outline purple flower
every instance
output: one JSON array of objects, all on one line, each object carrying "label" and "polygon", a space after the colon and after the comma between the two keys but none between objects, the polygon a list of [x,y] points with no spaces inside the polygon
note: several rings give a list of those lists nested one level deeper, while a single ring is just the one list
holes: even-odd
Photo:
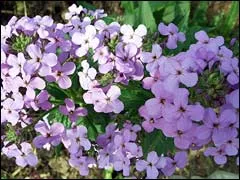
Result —
[{"label": "purple flower", "polygon": [[145,103],[146,109],[149,114],[157,118],[160,118],[162,115],[165,108],[167,104],[171,103],[173,99],[173,94],[167,91],[166,90],[163,83],[160,81],[153,85],[151,89],[153,94],[155,95],[155,98],[148,99]]},{"label": "purple flower", "polygon": [[20,87],[25,87],[26,89],[26,97],[27,95],[29,99],[30,98],[34,99],[35,97],[35,91],[33,90],[37,89],[42,90],[44,89],[46,85],[44,80],[42,78],[38,77],[32,77],[29,75],[25,75],[27,76],[23,76],[23,79],[19,79]]},{"label": "purple flower", "polygon": [[198,44],[202,44],[206,45],[207,48],[214,52],[217,52],[215,51],[219,49],[217,48],[224,44],[224,38],[221,36],[219,36],[215,38],[209,38],[209,37],[205,31],[201,30],[202,31],[199,31],[195,33],[195,37],[198,41]]},{"label": "purple flower", "polygon": [[129,130],[131,135],[129,136],[131,136],[130,139],[131,141],[135,141],[137,138],[137,134],[135,134],[141,130],[141,127],[140,126],[136,124],[137,125],[132,125],[130,121],[126,121],[123,126],[125,128]]},{"label": "purple flower", "polygon": [[238,59],[236,58],[231,58],[222,62],[220,67],[225,73],[226,75],[227,73],[227,81],[232,85],[238,84],[239,82],[239,74]]},{"label": "purple flower", "polygon": [[179,89],[175,91],[174,99],[173,101],[173,105],[169,104],[168,107],[165,108],[165,114],[162,115],[167,119],[165,120],[171,121],[175,119],[179,119],[183,118],[184,119],[188,119],[188,118],[194,121],[201,121],[203,118],[204,112],[204,108],[200,105],[188,105],[188,97],[189,93],[187,89],[183,88],[179,88]]},{"label": "purple flower", "polygon": [[202,47],[198,49],[195,54],[197,59],[196,62],[200,68],[202,72],[204,70],[207,65],[208,64],[209,64],[209,68],[213,67],[212,66],[216,61],[216,54],[208,49],[206,48],[208,47]]},{"label": "purple flower", "polygon": [[16,157],[16,163],[18,166],[25,167],[26,165],[35,166],[37,165],[38,161],[37,157],[38,156],[34,155],[31,145],[28,143],[24,142],[22,143],[21,144],[21,154],[17,156]]},{"label": "purple flower", "polygon": [[141,57],[142,62],[147,63],[146,68],[149,73],[150,71],[150,74],[155,74],[159,67],[159,62],[157,61],[160,61],[164,59],[166,57],[162,56],[162,48],[157,44],[153,44],[152,47],[152,52],[142,52],[142,59]]},{"label": "purple flower", "polygon": [[191,143],[191,139],[193,135],[193,133],[192,124],[190,120],[186,119],[180,119],[176,124],[174,123],[169,123],[165,122],[164,125],[163,129],[162,129],[165,136],[170,137],[174,137],[174,143],[177,148],[182,149],[188,149]]},{"label": "purple flower", "polygon": [[38,109],[40,108],[44,110],[48,110],[51,109],[52,105],[48,100],[50,96],[49,95],[47,91],[46,90],[42,90],[35,98],[35,99],[30,98],[27,96],[25,96],[25,104],[29,107],[33,108],[36,111],[40,110]]},{"label": "purple flower", "polygon": [[169,49],[173,49],[177,48],[177,41],[184,42],[186,40],[185,35],[184,33],[180,32],[178,32],[178,28],[175,24],[171,23],[167,26],[163,23],[160,23],[158,27],[158,29],[160,33],[161,34],[165,36],[168,36],[168,39],[167,44],[166,44]]},{"label": "purple flower", "polygon": [[72,100],[68,98],[64,101],[66,105],[66,106],[61,105],[59,108],[59,110],[62,114],[67,115],[72,122],[75,122],[78,118],[80,116],[86,116],[87,114],[87,109],[85,108],[80,107],[76,108],[75,109],[75,105],[73,101],[74,100]]},{"label": "purple flower", "polygon": [[69,164],[73,167],[77,169],[78,169],[79,172],[81,176],[87,176],[89,173],[89,165],[92,164],[93,164],[93,158],[85,156],[82,156],[81,154],[79,155],[71,155],[71,158],[69,160]]},{"label": "purple flower", "polygon": [[51,82],[56,81],[58,83],[59,87],[63,89],[67,89],[71,87],[72,83],[71,79],[67,76],[73,74],[76,68],[75,64],[72,62],[67,62],[61,66],[62,65],[58,64],[53,68],[53,73],[50,75],[46,77],[47,81]]},{"label": "purple flower", "polygon": [[106,147],[108,143],[109,144],[112,141],[114,137],[114,133],[116,129],[116,125],[112,123],[110,123],[106,126],[105,130],[105,134],[100,134],[97,138],[97,144],[102,147]]},{"label": "purple flower", "polygon": [[132,155],[136,155],[137,153],[137,147],[136,143],[130,142],[130,140],[131,136],[130,131],[124,131],[123,135],[116,135],[114,138],[114,144],[116,148],[119,152],[129,152],[131,156]]},{"label": "purple flower", "polygon": [[174,159],[172,159],[168,157],[166,157],[167,165],[162,169],[162,173],[163,172],[165,176],[171,176],[174,172],[176,168],[184,168],[186,166],[187,162],[187,153],[183,151],[181,152],[177,152],[174,157]]},{"label": "purple flower", "polygon": [[[181,64],[175,59],[169,59],[165,64],[164,70],[166,73],[167,71],[169,75],[167,77],[164,81],[165,86],[167,90],[172,91],[178,87],[179,81],[188,87],[192,87],[195,86],[198,80],[198,76],[197,73],[189,71],[189,67],[191,66],[191,63],[185,63]],[[160,68],[160,73],[162,72]]]},{"label": "purple flower", "polygon": [[233,91],[229,94],[225,96],[227,97],[225,98],[227,103],[232,105],[234,108],[239,109],[239,89],[237,89]]},{"label": "purple flower", "polygon": [[135,59],[138,52],[137,46],[135,44],[131,43],[126,45],[121,42],[117,44],[116,49],[116,68],[119,72],[126,73],[130,73],[135,70],[134,65],[134,57]]},{"label": "purple flower", "polygon": [[219,165],[225,164],[227,161],[226,153],[225,148],[224,146],[219,146],[221,147],[211,147],[207,148],[205,152],[204,153],[205,156],[214,156],[214,161]]},{"label": "purple flower", "polygon": [[215,137],[215,142],[213,143],[217,146],[219,146],[224,145],[226,154],[230,156],[234,156],[238,154],[239,144],[239,138],[237,138],[237,134],[235,132],[228,129],[229,130],[226,130],[218,131],[218,135],[216,139]]},{"label": "purple flower", "polygon": [[21,154],[21,152],[18,148],[16,144],[14,144],[8,145],[9,142],[8,141],[4,141],[4,147],[2,149],[3,154],[4,154],[8,157],[10,158],[20,156]]},{"label": "purple flower", "polygon": [[54,123],[50,126],[47,122],[41,121],[39,121],[35,126],[35,130],[41,134],[33,139],[33,143],[36,147],[37,148],[41,148],[47,144],[52,144],[50,145],[57,146],[61,141],[61,137],[63,133],[65,128],[64,127],[61,123]]},{"label": "purple flower", "polygon": [[124,155],[120,153],[115,156],[117,156],[117,160],[116,158],[113,164],[114,170],[119,171],[123,170],[123,175],[125,176],[129,176],[130,174],[130,162],[129,158],[128,158],[124,156],[122,156]]},{"label": "purple flower", "polygon": [[157,153],[154,151],[150,151],[152,152],[149,152],[147,157],[147,161],[143,160],[138,160],[136,163],[136,167],[137,171],[142,171],[146,170],[147,174],[147,179],[156,179],[158,177],[159,173],[157,168],[162,168],[166,165],[165,158],[164,160],[158,157]]},{"label": "purple flower", "polygon": [[83,126],[77,126],[77,128],[72,130],[67,130],[67,134],[66,132],[67,138],[69,138],[71,142],[68,148],[70,153],[74,154],[78,152],[83,146],[84,150],[89,150],[91,148],[91,144],[90,142],[87,138],[87,128]]},{"label": "purple flower", "polygon": [[57,58],[56,54],[52,53],[44,53],[43,55],[39,46],[32,44],[27,47],[27,51],[29,55],[31,58],[31,60],[29,60],[25,63],[23,68],[26,73],[31,75],[36,71],[39,69],[39,75],[44,76],[46,76],[50,74],[51,72],[51,68],[57,64]]}]

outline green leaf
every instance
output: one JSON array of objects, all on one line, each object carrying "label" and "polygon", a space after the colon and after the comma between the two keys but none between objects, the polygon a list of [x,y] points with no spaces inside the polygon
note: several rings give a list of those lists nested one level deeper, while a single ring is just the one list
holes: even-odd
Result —
[{"label": "green leaf", "polygon": [[170,152],[173,152],[175,149],[174,143],[172,138],[165,137],[161,131],[162,130],[157,130],[155,129],[152,133],[147,133],[146,131],[143,135],[143,139],[141,143],[143,150],[144,157],[146,157],[148,153],[152,151],[155,151],[159,154],[157,155],[166,154]]},{"label": "green leaf", "polygon": [[167,1],[148,1],[151,8],[153,12],[162,10],[163,9],[167,6],[169,2]]},{"label": "green leaf", "polygon": [[148,1],[143,1],[139,2],[139,12],[140,10],[139,16],[140,22],[146,26],[146,27],[150,29],[151,33],[152,32],[156,31],[157,26],[154,18],[153,13]]},{"label": "green leaf", "polygon": [[129,13],[133,13],[135,9],[134,8],[134,2],[132,1],[121,1],[121,7],[124,8],[125,14],[126,12]]},{"label": "green leaf", "polygon": [[208,6],[208,2],[206,1],[200,1],[198,5],[196,10],[195,10],[193,15],[192,22],[194,24],[203,25],[207,24],[207,17],[206,17]]},{"label": "green leaf", "polygon": [[79,5],[82,5],[84,9],[85,8],[91,10],[96,10],[96,7],[93,5],[85,1],[77,1],[78,6]]},{"label": "green leaf", "polygon": [[162,20],[166,23],[169,23],[173,21],[175,17],[175,10],[176,2],[171,2],[171,5],[169,2],[169,5],[164,9],[163,16]]},{"label": "green leaf", "polygon": [[[177,1],[176,8],[176,14],[177,12],[175,20],[176,24],[178,24],[179,30],[183,32],[187,32],[189,19],[190,11],[190,2],[188,1],[179,1],[178,3]],[[179,20],[176,20],[177,19]]]},{"label": "green leaf", "polygon": [[239,2],[237,1],[232,1],[231,5],[231,9],[230,7],[228,14],[226,15],[226,19],[224,23],[224,27],[223,30],[224,34],[226,34],[233,29],[235,24],[237,23],[237,19],[239,18]]},{"label": "green leaf", "polygon": [[63,100],[68,97],[67,96],[62,90],[61,90],[53,86],[53,84],[50,85],[52,86],[48,85],[46,88],[49,94],[57,99],[62,100]]}]

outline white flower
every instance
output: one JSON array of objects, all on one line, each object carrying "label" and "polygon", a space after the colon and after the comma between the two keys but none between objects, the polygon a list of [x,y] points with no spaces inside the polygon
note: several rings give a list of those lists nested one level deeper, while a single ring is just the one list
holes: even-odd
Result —
[{"label": "white flower", "polygon": [[91,48],[95,49],[99,44],[99,40],[96,36],[96,30],[94,26],[92,25],[87,25],[85,29],[85,33],[76,32],[73,34],[72,39],[73,43],[74,43],[81,46],[76,50],[76,55],[80,57],[82,57],[87,54],[87,50],[88,52],[89,48]]},{"label": "white flower", "polygon": [[83,60],[81,64],[83,68],[83,71],[78,73],[79,77],[79,81],[81,86],[84,90],[88,90],[90,89],[91,85],[93,82],[97,73],[97,71],[93,68],[89,68],[89,64],[88,64],[87,60]]},{"label": "white flower", "polygon": [[123,25],[120,29],[120,31],[123,35],[122,40],[123,38],[123,42],[128,43],[134,43],[138,48],[141,47],[142,43],[142,38],[147,34],[147,30],[145,26],[142,24],[140,24],[135,31],[133,29],[131,25]]},{"label": "white flower", "polygon": [[65,19],[68,20],[72,18],[72,16],[80,14],[80,13],[83,9],[84,8],[80,5],[78,8],[76,5],[77,4],[74,4],[72,5],[68,8],[69,12],[65,13]]}]

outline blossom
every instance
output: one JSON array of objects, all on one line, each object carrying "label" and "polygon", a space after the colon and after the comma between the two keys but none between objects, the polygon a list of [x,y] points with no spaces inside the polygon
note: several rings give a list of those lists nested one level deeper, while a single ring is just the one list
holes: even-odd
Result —
[{"label": "blossom", "polygon": [[185,35],[184,33],[180,32],[178,32],[178,28],[175,24],[171,23],[167,26],[163,23],[160,23],[158,27],[158,29],[160,33],[161,34],[165,36],[168,36],[168,39],[167,44],[166,44],[169,49],[173,49],[177,48],[177,41],[185,42],[184,41],[186,40]]},{"label": "blossom", "polygon": [[75,64],[72,62],[67,62],[62,65],[58,64],[53,68],[53,72],[48,76],[46,78],[47,81],[51,82],[56,81],[58,83],[59,87],[63,89],[67,89],[71,87],[72,83],[71,79],[67,76],[73,74],[76,68]]},{"label": "blossom", "polygon": [[93,67],[89,68],[90,67],[88,62],[86,61],[88,60],[85,60],[81,62],[81,67],[82,65],[83,69],[81,72],[78,72],[79,80],[81,87],[85,90],[91,89],[92,84],[93,85],[95,77],[96,77],[97,73],[97,72]]},{"label": "blossom", "polygon": [[65,128],[64,127],[61,123],[54,123],[50,126],[47,122],[41,121],[40,121],[34,126],[35,130],[41,134],[33,139],[33,143],[36,147],[37,148],[41,148],[47,144],[52,144],[50,145],[56,146],[60,143],[62,134],[63,134]]},{"label": "blossom", "polygon": [[214,161],[219,165],[225,164],[227,161],[226,153],[225,148],[224,146],[219,146],[221,147],[211,147],[207,148],[205,152],[204,153],[205,156],[214,156]]},{"label": "blossom", "polygon": [[135,31],[133,29],[131,25],[123,25],[121,26],[120,31],[123,35],[122,39],[124,43],[134,43],[138,48],[142,46],[142,38],[147,34],[147,30],[145,26],[142,24],[140,24]]},{"label": "blossom", "polygon": [[23,67],[26,61],[26,60],[23,53],[18,53],[18,55],[17,56],[10,54],[7,59],[8,66],[9,64],[11,67],[8,72],[10,76],[14,78],[15,77],[20,73],[22,73],[22,74],[26,72],[23,71]]},{"label": "blossom", "polygon": [[[121,94],[120,88],[114,85],[112,85],[109,89],[106,94],[104,93],[102,89],[100,89],[94,90],[91,96],[90,100],[88,100],[89,98],[88,99],[85,93],[84,100],[87,103],[94,104],[94,110],[97,112],[101,112],[108,113],[110,112],[119,113],[124,109],[124,105],[123,104],[118,98]],[[91,102],[88,102],[89,101]]]},{"label": "blossom", "polygon": [[168,157],[166,157],[167,165],[162,169],[162,173],[163,172],[165,176],[171,176],[174,172],[177,166],[179,168],[184,168],[186,166],[187,162],[187,153],[183,151],[181,152],[177,152],[174,157],[173,159]]},{"label": "blossom", "polygon": [[76,127],[76,129],[68,130],[67,129],[66,135],[69,140],[70,138],[70,146],[69,144],[67,148],[68,148],[69,152],[74,154],[78,152],[81,147],[85,148],[83,149],[85,150],[89,150],[91,148],[91,144],[89,140],[87,138],[87,128],[84,126],[81,125]]},{"label": "blossom", "polygon": [[147,174],[147,179],[156,179],[158,177],[159,173],[157,168],[159,167],[163,168],[164,167],[166,162],[164,161],[166,160],[160,160],[155,151],[150,151],[152,152],[149,152],[147,157],[147,161],[143,160],[138,160],[136,164],[136,168],[138,171],[142,171],[146,170]]},{"label": "blossom", "polygon": [[72,37],[72,41],[77,45],[81,45],[80,46],[76,51],[76,54],[78,57],[82,57],[87,54],[87,53],[90,47],[91,48],[95,49],[99,44],[99,40],[96,36],[96,30],[94,26],[90,25],[87,25],[85,29],[85,33],[83,34],[84,33],[75,32]]},{"label": "blossom", "polygon": [[157,44],[153,44],[152,47],[152,52],[142,52],[142,56],[141,60],[145,63],[147,63],[146,68],[148,72],[149,70],[150,74],[155,74],[156,72],[159,68],[159,62],[157,61],[160,61],[164,59],[166,57],[162,56],[162,48]]},{"label": "blossom", "polygon": [[29,55],[32,58],[26,62],[23,67],[25,72],[30,75],[31,75],[38,70],[39,75],[44,76],[46,76],[50,74],[51,72],[51,68],[57,64],[57,58],[56,54],[52,53],[42,53],[42,52],[39,46],[32,44],[30,44],[27,48],[26,50]]},{"label": "blossom", "polygon": [[[179,83],[180,82],[187,86],[187,87],[191,87],[195,86],[198,80],[198,76],[197,73],[193,72],[191,72],[187,69],[192,65],[190,63],[182,64],[181,64],[177,61],[174,59],[172,59],[165,63],[164,70],[166,72],[169,74],[164,81],[165,86],[167,90],[172,91],[178,87]],[[160,68],[160,73],[162,72]]]},{"label": "blossom", "polygon": [[81,107],[75,108],[75,104],[74,104],[73,100],[72,100],[68,98],[64,101],[66,105],[66,106],[61,105],[60,107],[59,105],[59,110],[62,114],[67,115],[72,122],[75,122],[78,118],[80,116],[86,116],[87,114],[87,109]]},{"label": "blossom", "polygon": [[18,166],[25,167],[26,165],[35,166],[37,165],[38,161],[37,157],[33,152],[32,148],[30,144],[25,142],[23,142],[19,145],[21,145],[21,154],[17,156],[16,157],[16,163]]}]

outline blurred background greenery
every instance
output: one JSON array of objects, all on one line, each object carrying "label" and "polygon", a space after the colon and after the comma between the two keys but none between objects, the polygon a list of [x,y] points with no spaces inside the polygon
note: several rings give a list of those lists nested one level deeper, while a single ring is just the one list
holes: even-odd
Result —
[{"label": "blurred background greenery", "polygon": [[[105,10],[108,15],[104,20],[109,23],[113,21],[130,24],[135,27],[140,24],[145,24],[150,32],[149,38],[157,31],[157,25],[161,22],[167,23],[174,22],[181,30],[186,33],[187,40],[185,43],[181,43],[177,49],[173,51],[175,53],[186,50],[190,44],[195,42],[194,33],[200,29],[208,32],[210,36],[224,36],[226,45],[229,45],[230,39],[235,38],[238,40],[232,48],[237,56],[239,55],[239,2],[235,1],[121,1],[35,1],[1,1],[1,24],[6,25],[10,18],[14,15],[18,17],[26,15],[32,17],[39,15],[50,15],[56,22],[64,22],[63,18],[68,6],[74,3],[82,6],[88,9],[96,9],[100,8]],[[79,178],[79,173],[68,166],[67,161],[67,153],[59,147],[57,149],[49,152],[40,151],[38,156],[41,160],[39,164],[36,168],[26,168],[22,169],[16,166],[13,159],[9,159],[1,155],[1,179],[16,178]],[[236,177],[233,173],[239,174],[239,170],[235,162],[235,158],[229,158],[228,163],[223,166],[216,166],[212,160],[202,156],[202,152],[191,152],[190,161],[189,165],[184,169],[174,174],[190,178],[194,176],[208,177],[217,170],[222,170],[232,172],[229,174],[225,173],[221,176],[211,176],[214,178],[222,178],[227,174],[227,178]],[[87,178],[122,178],[121,173],[92,169],[90,174]],[[217,171],[216,175],[221,175],[221,172]]]}]

